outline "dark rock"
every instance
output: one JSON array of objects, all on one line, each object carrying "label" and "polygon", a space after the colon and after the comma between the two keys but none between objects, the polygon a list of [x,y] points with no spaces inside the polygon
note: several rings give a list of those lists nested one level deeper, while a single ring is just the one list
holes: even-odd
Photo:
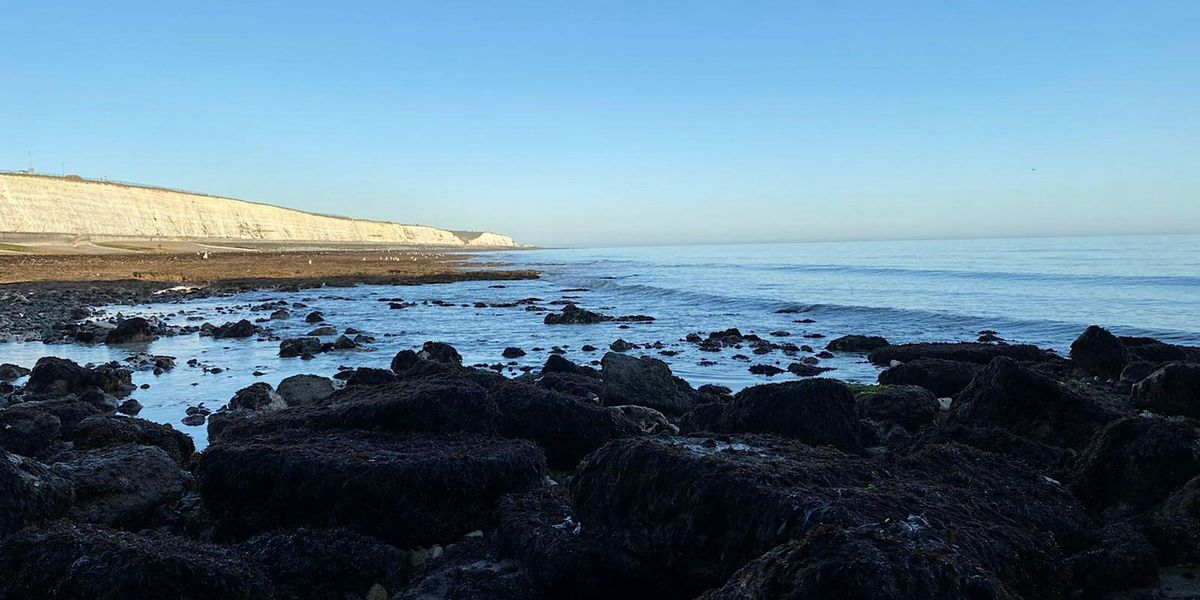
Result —
[{"label": "dark rock", "polygon": [[248,320],[244,319],[236,322],[228,322],[216,328],[212,333],[212,337],[216,339],[222,339],[229,338],[236,339],[252,337],[261,331],[261,328],[255,325]]},{"label": "dark rock", "polygon": [[833,369],[829,368],[816,366],[803,362],[795,362],[788,365],[787,370],[788,371],[800,377],[812,377],[831,370]]},{"label": "dark rock", "polygon": [[295,530],[277,531],[257,536],[237,546],[239,552],[251,563],[262,567],[275,584],[277,599],[300,599],[321,598],[336,599],[365,597],[372,586],[379,585],[386,589],[395,589],[406,566],[402,564],[400,551],[373,538],[343,529],[328,530],[301,528]]},{"label": "dark rock", "polygon": [[77,521],[101,524],[133,530],[156,527],[163,522],[166,510],[181,498],[192,478],[167,453],[157,447],[129,444],[120,446],[92,451],[52,465],[53,470],[60,476],[74,484],[76,496],[72,517]]},{"label": "dark rock", "polygon": [[889,342],[885,338],[877,336],[847,335],[832,340],[827,344],[826,348],[833,351],[853,352],[860,353],[867,353],[888,346]]},{"label": "dark rock", "polygon": [[888,366],[892,361],[909,362],[919,358],[935,358],[980,364],[987,364],[997,357],[1006,357],[1017,361],[1032,362],[1041,362],[1058,358],[1053,352],[1031,345],[1017,344],[999,345],[974,342],[958,342],[954,343],[921,343],[890,345],[871,352],[867,359],[874,364]]},{"label": "dark rock", "polygon": [[1163,561],[1168,564],[1194,564],[1200,562],[1200,476],[1196,476],[1176,490],[1160,505],[1155,509],[1151,518],[1150,536],[1154,544],[1160,551]]},{"label": "dark rock", "polygon": [[748,367],[749,372],[756,375],[773,376],[785,372],[785,370],[772,365],[762,364],[756,364]]},{"label": "dark rock", "polygon": [[839,381],[819,378],[806,380],[754,386],[740,391],[726,407],[721,420],[722,431],[733,433],[762,433],[779,435],[796,439],[811,445],[831,445],[847,450],[859,449],[859,418],[853,394],[847,386]]},{"label": "dark rock", "polygon": [[323,314],[319,311],[311,311],[305,318],[306,323],[317,323],[325,321]]},{"label": "dark rock", "polygon": [[665,415],[658,411],[644,406],[629,405],[604,407],[609,411],[634,423],[640,433],[647,435],[668,434],[679,434],[679,428],[671,423]]},{"label": "dark rock", "polygon": [[11,363],[0,364],[0,381],[12,381],[31,374],[31,370]]},{"label": "dark rock", "polygon": [[595,369],[591,367],[576,364],[562,356],[558,355],[550,355],[540,371],[543,376],[552,373],[561,373],[579,375],[594,379],[600,379],[600,373]]},{"label": "dark rock", "polygon": [[477,538],[471,538],[448,546],[442,559],[428,562],[423,571],[417,578],[394,595],[390,600],[544,600],[536,586],[518,561],[502,557],[491,544]]},{"label": "dark rock", "polygon": [[613,317],[579,308],[574,304],[565,304],[560,313],[548,313],[544,319],[544,324],[594,324],[613,320]]},{"label": "dark rock", "polygon": [[492,523],[495,504],[504,494],[525,490],[543,481],[545,465],[541,452],[530,442],[473,436],[403,436],[349,432],[311,434],[292,434],[221,441],[205,451],[195,471],[206,507],[217,520],[219,533],[239,537],[276,528],[316,525],[342,527],[377,536],[402,547],[443,542]]},{"label": "dark rock", "polygon": [[121,417],[113,415],[94,415],[80,420],[67,437],[79,450],[96,450],[116,447],[126,444],[135,444],[153,446],[163,450],[174,462],[185,467],[190,464],[195,447],[191,437],[167,424],[161,424],[137,418]]},{"label": "dark rock", "polygon": [[280,382],[276,391],[284,400],[287,406],[300,406],[317,404],[329,398],[336,390],[331,379],[323,376],[310,374],[289,376]]},{"label": "dark rock", "polygon": [[454,347],[442,342],[428,341],[423,344],[422,349],[417,355],[421,360],[425,360],[456,365],[462,365],[462,357]]},{"label": "dark rock", "polygon": [[326,325],[324,326],[318,327],[308,332],[305,336],[329,336],[337,334],[337,330],[335,327]]},{"label": "dark rock", "polygon": [[519,348],[515,347],[508,347],[503,350],[502,355],[504,358],[513,359],[521,357],[526,355],[525,351]]},{"label": "dark rock", "polygon": [[913,386],[878,386],[864,393],[854,395],[860,417],[884,423],[894,423],[913,433],[925,425],[933,423],[939,410],[939,403],[933,393],[923,387]]},{"label": "dark rock", "polygon": [[1075,366],[1086,375],[1094,375],[1116,379],[1129,361],[1129,355],[1121,341],[1114,335],[1102,327],[1091,325],[1071,344],[1070,357]]},{"label": "dark rock", "polygon": [[[60,477],[45,465],[34,460],[0,450],[0,534],[0,538],[29,525],[45,520],[60,518],[67,514],[74,500],[74,491],[70,482]],[[5,581],[3,570],[0,566],[0,591]],[[0,544],[1,553],[6,544]],[[0,599],[5,596],[0,592]]]},{"label": "dark rock", "polygon": [[1192,425],[1155,418],[1134,417],[1115,421],[1106,426],[1081,456],[1071,484],[1076,496],[1089,505],[1100,508],[1121,504],[1144,509],[1164,500],[1175,490],[1200,473],[1200,436]]},{"label": "dark rock", "polygon": [[1158,578],[1158,561],[1155,549],[1147,539],[1141,527],[1125,521],[1120,521],[1105,526],[1095,533],[1087,548],[1068,558],[1067,563],[1073,575],[1072,586],[1076,591],[1076,597],[1099,597],[1105,593],[1152,584]]},{"label": "dark rock", "polygon": [[32,370],[26,388],[29,393],[50,396],[60,396],[81,391],[90,386],[90,372],[71,360],[55,357],[44,357],[39,359]]},{"label": "dark rock", "polygon": [[621,353],[637,348],[637,345],[619,338],[610,344],[610,351]]},{"label": "dark rock", "polygon": [[930,528],[924,518],[913,515],[902,521],[850,528],[817,527],[809,536],[778,546],[734,574],[724,586],[701,595],[699,600],[747,600],[765,598],[786,598],[792,600],[822,600],[830,598],[853,598],[857,600],[922,600],[934,598],[945,600],[1017,600],[1020,596],[984,566],[960,550],[953,536]]},{"label": "dark rock", "polygon": [[7,539],[0,547],[0,599],[31,598],[160,600],[166,598],[196,600],[261,600],[271,598],[271,587],[260,571],[227,549],[165,534],[137,535],[90,525],[59,523],[44,529],[27,529]]},{"label": "dark rock", "polygon": [[333,349],[338,350],[348,350],[358,348],[358,343],[343,334],[333,341]]},{"label": "dark rock", "polygon": [[1001,357],[994,360],[980,372],[952,405],[947,418],[948,424],[981,427],[1002,427],[1013,433],[1049,444],[1077,448],[1084,446],[1103,425],[1117,417],[1091,400],[1068,389],[1057,382],[1041,375],[1008,358]]},{"label": "dark rock", "polygon": [[265,412],[280,410],[287,407],[285,400],[268,384],[263,382],[256,382],[236,392],[228,404],[228,408],[232,410],[241,409]]},{"label": "dark rock", "polygon": [[1139,337],[1118,337],[1133,359],[1159,364],[1174,361],[1200,362],[1200,348],[1174,345],[1162,342],[1153,338]]},{"label": "dark rock", "polygon": [[108,333],[105,339],[106,344],[126,344],[147,342],[154,339],[154,330],[146,319],[139,317],[134,317],[120,321],[114,329]]},{"label": "dark rock", "polygon": [[680,415],[690,409],[694,403],[694,392],[686,382],[672,376],[670,369],[665,362],[651,357],[636,358],[616,353],[609,352],[601,359],[603,383],[601,394],[602,403],[609,406],[630,404],[650,407],[669,415]]},{"label": "dark rock", "polygon": [[285,309],[279,309],[272,312],[269,316],[269,320],[284,320],[289,319],[291,315],[289,311]]},{"label": "dark rock", "polygon": [[347,387],[360,386],[377,386],[396,382],[397,378],[396,374],[389,370],[366,367],[361,367],[354,370],[352,374],[346,381]]},{"label": "dark rock", "polygon": [[1131,387],[1155,371],[1158,367],[1153,363],[1138,360],[1130,362],[1122,371],[1118,381],[1123,385]]},{"label": "dark rock", "polygon": [[1200,418],[1200,363],[1168,363],[1147,376],[1134,386],[1132,392],[1134,400],[1138,405],[1160,414]]},{"label": "dark rock", "polygon": [[669,597],[669,590],[657,589],[659,579],[635,557],[599,540],[577,520],[562,491],[555,488],[543,488],[524,494],[509,496],[500,503],[498,531],[501,547],[505,554],[519,559],[526,567],[538,590],[550,598],[596,598],[629,597],[636,598]]},{"label": "dark rock", "polygon": [[493,396],[500,412],[500,431],[504,436],[532,440],[542,447],[551,467],[557,469],[573,469],[579,460],[611,439],[635,435],[640,432],[635,423],[621,415],[613,413],[600,406],[532,385],[512,381],[503,383],[494,390]]},{"label": "dark rock", "polygon": [[415,366],[419,360],[416,352],[408,349],[399,351],[391,362],[390,367],[392,371],[398,374],[402,374]]},{"label": "dark rock", "polygon": [[48,412],[36,408],[19,404],[0,411],[0,449],[27,457],[43,458],[58,449],[60,445],[61,423],[58,417]]},{"label": "dark rock", "polygon": [[322,351],[322,344],[318,337],[304,337],[287,339],[280,342],[279,356],[284,358],[310,355],[314,355]]},{"label": "dark rock", "polygon": [[181,419],[181,424],[191,427],[197,427],[205,424],[206,420],[206,416],[201,414],[190,414]]},{"label": "dark rock", "polygon": [[979,364],[934,358],[919,358],[889,368],[881,372],[878,377],[879,383],[889,385],[916,385],[930,390],[938,397],[952,397],[960,393],[982,368]]}]

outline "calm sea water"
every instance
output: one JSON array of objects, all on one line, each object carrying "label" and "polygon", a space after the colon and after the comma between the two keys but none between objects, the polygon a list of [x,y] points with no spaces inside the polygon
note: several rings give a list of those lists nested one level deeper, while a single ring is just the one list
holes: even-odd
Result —
[{"label": "calm sea water", "polygon": [[[400,287],[365,286],[285,293],[259,292],[173,304],[107,308],[113,314],[156,316],[181,325],[194,316],[217,324],[240,318],[263,318],[265,313],[250,311],[252,304],[278,299],[310,305],[287,321],[267,322],[280,337],[301,336],[314,327],[302,321],[307,310],[321,310],[339,331],[352,326],[377,338],[365,349],[322,354],[310,361],[277,357],[278,343],[265,340],[213,340],[192,335],[161,339],[143,347],[115,349],[103,346],[16,344],[0,345],[0,361],[30,366],[41,356],[58,355],[89,363],[123,359],[138,349],[177,357],[179,366],[166,374],[135,373],[135,383],[151,385],[132,394],[147,407],[140,416],[178,425],[186,407],[202,402],[215,410],[240,388],[259,380],[274,384],[298,372],[331,375],[340,367],[386,367],[394,353],[432,339],[453,343],[470,363],[497,363],[505,346],[520,346],[530,353],[512,366],[541,366],[552,346],[563,346],[572,360],[589,363],[602,355],[578,350],[585,343],[605,348],[618,337],[639,344],[661,341],[678,356],[660,356],[656,350],[633,351],[659,356],[693,384],[720,383],[736,389],[769,380],[746,371],[751,363],[773,363],[783,368],[793,360],[779,353],[752,357],[752,362],[735,359],[736,350],[708,354],[681,340],[688,333],[738,327],[745,333],[788,332],[792,335],[773,339],[822,348],[829,338],[851,333],[883,335],[894,342],[974,339],[981,329],[997,330],[1008,341],[1033,343],[1063,352],[1084,327],[1097,322],[1123,335],[1148,335],[1176,343],[1200,345],[1200,236],[1133,236],[1119,237],[829,243],[552,250],[489,253],[483,258],[541,270],[545,276],[536,281],[462,283]],[[474,308],[476,302],[504,303],[530,297],[551,301],[565,299],[611,315],[648,314],[658,318],[651,324],[543,325],[544,314],[516,308]],[[874,381],[878,371],[860,355],[846,354],[821,362],[836,369],[828,375],[854,381]],[[225,370],[216,375],[184,364],[192,358]],[[390,311],[385,299],[400,297],[419,305]],[[204,446],[204,428],[184,428]],[[437,299],[453,306],[423,303]],[[825,339],[803,338],[819,332]]]}]

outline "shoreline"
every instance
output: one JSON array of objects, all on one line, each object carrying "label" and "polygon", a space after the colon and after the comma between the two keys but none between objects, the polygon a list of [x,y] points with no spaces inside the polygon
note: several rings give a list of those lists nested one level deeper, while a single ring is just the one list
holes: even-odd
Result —
[{"label": "shoreline", "polygon": [[292,250],[261,252],[211,252],[207,254],[156,253],[140,254],[0,256],[0,341],[64,341],[65,335],[56,334],[54,328],[86,318],[96,307],[202,298],[258,290],[289,290],[364,285],[389,285],[402,286],[488,280],[503,281],[539,278],[539,272],[526,269],[505,269],[505,263],[477,261],[470,253],[388,249],[384,250]]}]

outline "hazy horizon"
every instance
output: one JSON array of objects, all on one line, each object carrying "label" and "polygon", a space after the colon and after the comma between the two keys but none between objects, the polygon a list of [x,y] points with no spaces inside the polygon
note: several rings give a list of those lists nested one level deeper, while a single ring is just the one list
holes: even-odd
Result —
[{"label": "hazy horizon", "polygon": [[502,233],[538,246],[595,246],[1198,233],[1200,229],[1199,37],[1200,5],[1174,1],[1142,5],[1072,2],[1041,6],[982,1],[963,5],[872,3],[851,8],[787,3],[654,5],[619,2],[596,7],[554,4],[370,3],[349,10],[322,3],[210,3],[179,8],[130,1],[103,5],[66,1],[55,6],[13,5],[0,29],[10,48],[6,93],[0,95],[0,167],[56,173],[137,182],[353,217]]}]

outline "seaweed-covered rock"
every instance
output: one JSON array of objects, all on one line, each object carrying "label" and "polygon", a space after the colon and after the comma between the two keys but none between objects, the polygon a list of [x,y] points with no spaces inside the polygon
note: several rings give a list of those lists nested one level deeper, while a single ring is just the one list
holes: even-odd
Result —
[{"label": "seaweed-covered rock", "polygon": [[236,392],[227,405],[230,410],[242,409],[263,412],[270,412],[280,410],[287,407],[286,401],[266,382],[256,382]]},{"label": "seaweed-covered rock", "polygon": [[598,539],[576,519],[561,488],[548,487],[506,497],[498,507],[500,548],[506,555],[516,557],[526,566],[530,576],[546,596],[552,598],[608,598],[626,596],[637,598],[669,597],[670,590],[656,589],[661,577],[645,568],[637,558]]},{"label": "seaweed-covered rock", "polygon": [[715,585],[749,561],[777,545],[803,536],[817,526],[854,527],[869,523],[902,522],[917,514],[932,528],[949,537],[977,564],[985,566],[996,578],[1024,597],[1055,597],[1062,594],[1070,580],[1058,544],[1080,539],[1091,523],[1083,509],[1061,486],[1003,457],[956,445],[929,447],[891,464],[773,438],[741,436],[729,438],[636,438],[611,442],[585,459],[570,486],[578,521],[595,529],[600,538],[644,560],[652,560],[663,566],[662,577],[680,574],[672,583],[683,587]]},{"label": "seaweed-covered rock", "polygon": [[32,370],[10,363],[0,364],[0,381],[13,381],[30,374]]},{"label": "seaweed-covered rock", "polygon": [[167,424],[161,424],[137,418],[108,415],[93,415],[79,421],[68,437],[77,449],[86,450],[104,449],[131,443],[161,448],[176,463],[182,466],[188,465],[195,451],[194,443],[191,437]]},{"label": "seaweed-covered rock", "polygon": [[248,320],[244,319],[236,322],[228,322],[216,328],[212,332],[212,337],[218,339],[232,338],[236,339],[252,337],[258,333],[261,329]]},{"label": "seaweed-covered rock", "polygon": [[630,404],[650,407],[669,415],[678,415],[687,412],[694,404],[693,391],[687,383],[673,376],[667,364],[660,360],[645,356],[638,358],[609,351],[601,360],[603,383],[601,394],[602,403],[609,406]]},{"label": "seaweed-covered rock", "polygon": [[26,386],[27,393],[50,396],[61,396],[82,391],[91,385],[89,371],[72,360],[48,356],[39,359],[32,370]]},{"label": "seaweed-covered rock", "polygon": [[932,358],[920,358],[888,368],[878,375],[878,383],[890,385],[914,385],[923,387],[931,391],[938,397],[950,397],[959,394],[971,381],[980,370],[980,366],[974,363]]},{"label": "seaweed-covered rock", "polygon": [[872,351],[867,358],[871,363],[879,365],[890,365],[893,361],[908,362],[921,358],[935,358],[980,364],[987,364],[997,357],[1004,357],[1023,362],[1041,362],[1058,358],[1053,352],[1032,345],[1020,344],[1007,344],[1003,345],[977,342],[960,342],[942,343],[929,343],[894,344]]},{"label": "seaweed-covered rock", "polygon": [[631,405],[605,407],[609,411],[634,423],[640,433],[648,435],[655,435],[663,433],[674,434],[679,432],[679,428],[671,423],[669,419],[662,413],[648,407]]},{"label": "seaweed-covered rock", "polygon": [[154,331],[148,320],[141,317],[134,317],[120,321],[114,329],[109,332],[105,339],[105,344],[122,344],[141,343],[151,341],[154,337]]},{"label": "seaweed-covered rock", "polygon": [[423,345],[421,351],[417,353],[418,359],[457,365],[462,365],[462,357],[454,347],[444,342],[426,341]]},{"label": "seaweed-covered rock", "polygon": [[288,408],[249,419],[235,418],[221,435],[240,437],[257,433],[296,431],[362,430],[371,431],[440,433],[468,432],[492,435],[498,431],[500,412],[495,401],[486,390],[473,382],[455,379],[417,379],[372,386],[350,386],[335,393],[326,404]]},{"label": "seaweed-covered rock", "polygon": [[318,375],[308,374],[301,374],[288,377],[280,382],[276,390],[288,406],[299,406],[317,404],[329,398],[336,390],[332,379]]},{"label": "seaweed-covered rock", "polygon": [[1179,361],[1190,362],[1200,362],[1200,348],[1169,344],[1153,338],[1120,336],[1119,339],[1133,359],[1159,364],[1167,362]]},{"label": "seaweed-covered rock", "polygon": [[[68,513],[74,499],[74,492],[71,483],[55,474],[49,467],[32,459],[23,457],[0,450],[0,537],[39,521],[63,517]],[[0,587],[5,578],[0,571]]]},{"label": "seaweed-covered rock", "polygon": [[852,335],[847,335],[833,339],[827,344],[826,348],[835,351],[863,353],[867,353],[888,346],[889,342],[885,338],[878,336]]},{"label": "seaweed-covered rock", "polygon": [[1179,415],[1200,419],[1200,363],[1176,363],[1167,364],[1149,374],[1133,387],[1133,397],[1136,402],[1154,412],[1166,415]]},{"label": "seaweed-covered rock", "polygon": [[1176,490],[1154,510],[1150,520],[1151,524],[1150,530],[1152,542],[1157,547],[1164,562],[1168,564],[1194,564],[1200,561],[1200,476],[1196,476]]},{"label": "seaweed-covered rock", "polygon": [[636,424],[629,419],[597,405],[532,385],[513,381],[502,384],[495,389],[493,395],[500,412],[500,433],[506,437],[525,438],[536,442],[544,449],[550,467],[558,469],[571,469],[585,456],[611,439],[635,435],[640,432]]},{"label": "seaweed-covered rock", "polygon": [[1073,575],[1072,587],[1076,591],[1076,597],[1098,597],[1105,593],[1118,591],[1153,583],[1158,576],[1158,560],[1156,550],[1147,539],[1142,527],[1128,521],[1116,521],[1097,530],[1085,549],[1069,557],[1067,563]]},{"label": "seaweed-covered rock", "polygon": [[240,537],[273,529],[306,526],[345,527],[404,547],[444,542],[491,524],[496,502],[505,494],[530,488],[542,481],[546,466],[541,452],[532,442],[464,435],[452,436],[402,435],[356,432],[300,433],[221,440],[203,454],[194,471],[206,506],[218,523],[218,535]]},{"label": "seaweed-covered rock", "polygon": [[284,358],[293,357],[311,356],[322,352],[322,344],[320,339],[315,337],[302,337],[298,338],[285,339],[280,342],[279,356]]},{"label": "seaweed-covered rock", "polygon": [[856,450],[860,447],[859,432],[859,417],[853,394],[845,384],[837,380],[820,378],[754,386],[739,392],[725,408],[720,425],[724,432],[775,434],[793,438],[812,445],[831,445],[846,450]]},{"label": "seaweed-covered rock", "polygon": [[556,354],[551,354],[547,359],[541,370],[541,375],[545,376],[552,373],[559,373],[575,375],[580,375],[592,379],[598,379],[601,377],[600,372],[589,366],[579,365],[560,355]]},{"label": "seaweed-covered rock", "polygon": [[895,423],[909,431],[914,432],[924,426],[932,423],[936,417],[939,410],[939,403],[933,392],[923,387],[906,385],[898,386],[889,385],[874,388],[867,392],[855,395],[855,401],[858,408],[858,413],[861,417],[884,423]]},{"label": "seaweed-covered rock", "polygon": [[565,304],[560,313],[547,313],[544,319],[544,323],[548,325],[557,324],[594,324],[613,320],[613,317],[580,308],[574,304]]},{"label": "seaweed-covered rock", "polygon": [[988,364],[961,393],[950,409],[947,422],[952,425],[983,427],[1002,427],[1016,434],[1049,444],[1077,448],[1086,445],[1103,425],[1117,417],[1090,399],[1070,390],[1053,380],[1037,373],[1008,358],[1000,357]]},{"label": "seaweed-covered rock", "polygon": [[346,387],[353,387],[376,386],[397,382],[398,378],[393,371],[382,369],[366,367],[361,367],[354,370],[346,381]]},{"label": "seaweed-covered rock", "polygon": [[858,600],[1018,600],[1022,597],[978,562],[963,553],[955,542],[952,533],[933,529],[917,514],[902,521],[844,529],[822,526],[803,538],[778,546],[734,574],[726,584],[701,596],[699,600],[757,600],[765,598],[786,598],[790,600],[824,600],[832,598],[853,598]]},{"label": "seaweed-covered rock", "polygon": [[56,473],[74,484],[76,500],[71,516],[78,521],[101,524],[133,530],[154,527],[162,522],[168,509],[181,498],[192,477],[166,453],[158,447],[129,444],[80,454],[64,462],[55,463],[52,467]]},{"label": "seaweed-covered rock", "polygon": [[537,587],[518,561],[500,556],[493,544],[477,539],[460,541],[447,547],[441,559],[427,563],[419,576],[392,596],[391,600],[541,600],[546,597],[537,591]]},{"label": "seaweed-covered rock", "polygon": [[49,454],[60,446],[61,422],[58,417],[46,411],[20,404],[0,411],[0,449],[28,457],[41,458]]},{"label": "seaweed-covered rock", "polygon": [[256,536],[238,545],[237,549],[250,563],[261,566],[274,583],[276,600],[343,600],[348,597],[365,597],[372,587],[378,585],[386,589],[395,589],[403,572],[400,551],[373,538],[343,529],[301,529],[276,531]]},{"label": "seaweed-covered rock", "polygon": [[96,526],[59,523],[44,529],[31,528],[9,537],[0,547],[0,600],[41,598],[157,600],[166,598],[196,600],[262,600],[272,598],[271,587],[262,572],[227,549],[165,534],[137,535]]},{"label": "seaweed-covered rock", "polygon": [[1120,340],[1109,331],[1096,325],[1091,325],[1071,344],[1070,357],[1076,368],[1084,374],[1116,379],[1129,361],[1129,354]]},{"label": "seaweed-covered rock", "polygon": [[43,400],[23,402],[6,410],[37,411],[52,415],[59,420],[61,437],[69,438],[73,435],[77,426],[84,420],[92,416],[107,414],[107,412],[94,404],[67,398],[63,399]]},{"label": "seaweed-covered rock", "polygon": [[1115,421],[1106,426],[1082,455],[1071,486],[1080,500],[1100,508],[1121,504],[1144,509],[1164,500],[1175,490],[1200,473],[1200,436],[1193,425],[1155,418],[1135,417]]}]

